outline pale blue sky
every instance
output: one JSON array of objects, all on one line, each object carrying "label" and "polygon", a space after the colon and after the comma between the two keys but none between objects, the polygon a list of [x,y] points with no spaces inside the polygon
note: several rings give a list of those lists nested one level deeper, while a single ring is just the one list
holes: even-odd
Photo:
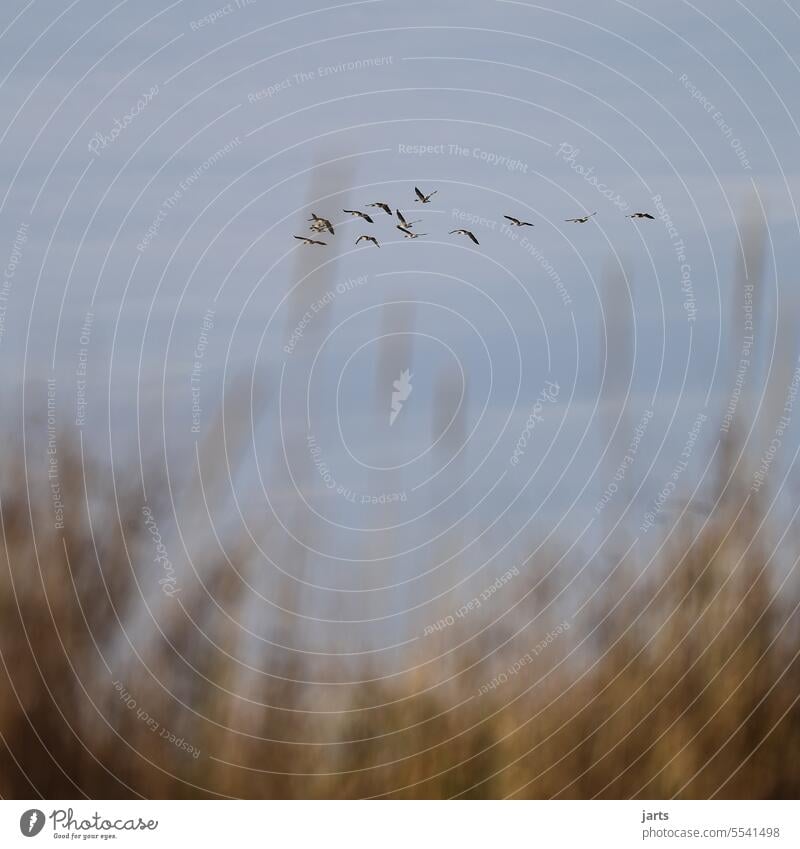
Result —
[{"label": "pale blue sky", "polygon": [[[520,531],[535,511],[557,516],[576,500],[568,531],[585,527],[644,410],[656,411],[628,480],[647,479],[631,517],[635,523],[669,475],[699,412],[712,415],[679,490],[699,480],[719,435],[718,409],[730,396],[735,367],[730,344],[742,335],[743,314],[731,292],[740,250],[737,216],[766,214],[767,238],[754,360],[747,379],[757,401],[767,384],[782,398],[797,350],[790,342],[767,382],[758,367],[772,358],[776,297],[788,312],[796,285],[800,23],[797,2],[487,2],[266,2],[39,2],[10,1],[0,13],[1,194],[2,253],[11,256],[18,225],[28,224],[29,238],[10,286],[0,352],[9,384],[58,374],[60,423],[75,434],[81,327],[91,311],[84,429],[99,454],[107,453],[109,414],[117,457],[169,453],[184,478],[195,457],[190,376],[205,313],[214,310],[200,379],[201,435],[207,434],[220,398],[221,374],[251,380],[266,400],[264,417],[238,480],[244,492],[264,471],[279,495],[292,485],[280,471],[278,388],[284,374],[280,411],[301,486],[326,522],[378,527],[387,517],[331,497],[304,447],[307,410],[337,480],[360,492],[418,492],[391,512],[391,521],[440,531],[475,507],[461,531],[466,538],[508,508],[507,538]],[[415,184],[439,192],[421,214],[426,239],[406,241],[378,209],[372,229],[340,212],[381,199],[415,213]],[[562,386],[518,468],[507,463],[546,379]],[[435,407],[444,383],[460,398],[459,442],[438,441]],[[367,280],[324,305],[291,356],[283,350],[300,318],[325,291],[362,276]],[[296,244],[311,210],[337,221],[337,234],[317,253]],[[406,366],[415,374],[413,392],[391,432],[387,423],[392,381]],[[359,543],[325,525],[326,545],[354,557]],[[473,226],[480,248],[447,232],[466,223],[460,213],[488,220]],[[515,240],[499,226],[509,212],[536,223]],[[623,211],[659,211],[656,194],[673,223],[627,220]],[[383,247],[354,250],[355,237],[375,232]],[[681,285],[683,266],[697,313],[690,322]],[[751,451],[758,457],[775,423],[769,417]],[[615,206],[585,174],[588,169],[619,200]],[[587,225],[566,224],[563,219],[598,211]],[[469,473],[476,475],[455,501],[446,499]],[[25,399],[30,411],[40,410],[43,393]],[[570,294],[566,306],[546,265]],[[405,467],[369,473],[362,464]],[[608,436],[625,409],[616,442]],[[380,334],[396,340],[381,353]],[[112,140],[116,119],[127,126]]]}]

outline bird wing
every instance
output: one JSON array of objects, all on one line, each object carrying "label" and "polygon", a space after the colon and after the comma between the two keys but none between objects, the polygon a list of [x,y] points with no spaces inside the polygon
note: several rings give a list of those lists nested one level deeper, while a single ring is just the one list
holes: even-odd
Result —
[{"label": "bird wing", "polygon": [[397,225],[397,229],[398,229],[405,233],[410,235],[414,235],[411,231],[404,227],[399,225]]},{"label": "bird wing", "polygon": [[508,215],[504,215],[504,219],[505,218],[509,220],[513,223],[519,225],[521,225],[521,221],[513,217]]},{"label": "bird wing", "polygon": [[419,188],[415,186],[415,192],[417,196],[420,200],[424,200],[425,198],[424,194],[421,192]]},{"label": "bird wing", "polygon": [[374,223],[373,219],[367,214],[363,213],[360,213],[362,218],[368,222],[369,223]]},{"label": "bird wing", "polygon": [[467,230],[466,235],[477,245],[479,245],[479,242],[473,233]]},{"label": "bird wing", "polygon": [[396,211],[398,218],[403,224],[403,225],[407,225],[407,222],[402,213],[399,209]]},{"label": "bird wing", "polygon": [[655,220],[654,216],[648,213],[644,213],[644,217],[645,217],[651,220]]}]

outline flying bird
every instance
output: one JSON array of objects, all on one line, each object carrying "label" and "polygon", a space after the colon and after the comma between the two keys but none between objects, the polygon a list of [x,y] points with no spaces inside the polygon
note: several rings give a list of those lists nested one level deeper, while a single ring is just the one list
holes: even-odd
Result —
[{"label": "flying bird", "polygon": [[398,208],[396,211],[397,216],[401,223],[404,228],[411,229],[414,224],[418,223],[422,220],[416,220],[410,222],[406,220],[401,211]]},{"label": "flying bird", "polygon": [[405,238],[410,238],[414,239],[419,237],[429,235],[424,233],[415,233],[410,230],[409,229],[399,225],[396,225],[398,230],[403,232]]},{"label": "flying bird", "polygon": [[503,217],[507,219],[511,222],[513,226],[521,227],[522,226],[536,226],[531,223],[526,221],[523,221],[512,216],[504,215]]},{"label": "flying bird", "polygon": [[571,223],[580,223],[582,224],[588,222],[590,218],[597,214],[597,212],[593,212],[592,214],[583,217],[579,217],[570,219],[566,219],[565,221]]},{"label": "flying bird", "polygon": [[342,211],[355,217],[359,217],[371,224],[375,223],[369,215],[358,210],[349,210],[345,209]]},{"label": "flying bird", "polygon": [[479,242],[475,236],[471,231],[465,229],[460,228],[449,232],[452,234],[459,234],[464,235],[468,237],[477,245],[479,245]]},{"label": "flying bird", "polygon": [[312,239],[304,236],[299,236],[295,235],[294,238],[301,241],[305,244],[309,246],[317,245],[324,246],[327,244],[326,242]]},{"label": "flying bird", "polygon": [[415,186],[415,192],[417,196],[414,202],[420,202],[424,204],[430,203],[430,199],[433,195],[437,194],[438,190],[436,190],[427,195],[423,194],[419,188]]},{"label": "flying bird", "polygon": [[644,212],[637,212],[630,215],[625,216],[632,219],[644,219],[655,220],[654,216],[648,213]]},{"label": "flying bird", "polygon": [[373,243],[376,247],[381,248],[376,238],[372,236],[368,235],[361,235],[356,241],[356,245],[365,240]]},{"label": "flying bird", "polygon": [[392,215],[392,211],[389,205],[385,203],[380,202],[373,203],[367,204],[368,207],[375,208],[379,208],[383,210],[387,214],[391,216]]},{"label": "flying bird", "polygon": [[324,218],[318,216],[312,212],[309,221],[313,222],[310,229],[320,232],[322,230],[326,230],[332,234],[334,234],[334,229],[330,221]]}]

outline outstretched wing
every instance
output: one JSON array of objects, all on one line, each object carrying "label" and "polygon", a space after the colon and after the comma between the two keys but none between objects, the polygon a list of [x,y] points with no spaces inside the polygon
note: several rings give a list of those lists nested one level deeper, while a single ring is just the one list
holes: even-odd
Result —
[{"label": "outstretched wing", "polygon": [[425,200],[425,196],[418,187],[415,186],[415,192],[418,198],[423,201]]}]

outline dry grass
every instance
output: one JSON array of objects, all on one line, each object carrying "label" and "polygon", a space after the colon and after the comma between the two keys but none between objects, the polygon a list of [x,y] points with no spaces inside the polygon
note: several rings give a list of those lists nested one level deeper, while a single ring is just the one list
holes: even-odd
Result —
[{"label": "dry grass", "polygon": [[[85,465],[75,445],[58,440],[65,528],[56,530],[47,479],[26,473],[19,446],[6,445],[0,489],[3,546],[0,550],[0,794],[4,797],[360,797],[691,797],[800,797],[800,634],[797,521],[776,530],[764,496],[748,497],[739,458],[742,428],[734,428],[713,476],[719,500],[710,517],[670,516],[665,542],[652,562],[608,548],[580,575],[581,555],[550,551],[498,565],[498,574],[520,564],[520,575],[498,592],[492,611],[511,611],[492,625],[480,612],[391,654],[319,658],[285,649],[305,643],[307,623],[272,605],[255,646],[238,625],[253,595],[245,582],[258,562],[254,542],[236,534],[217,545],[203,526],[198,481],[190,482],[182,510],[189,518],[189,544],[202,578],[192,581],[184,568],[178,599],[159,593],[139,492],[113,489],[106,471]],[[205,494],[224,493],[221,430],[213,427],[202,452]],[[227,461],[238,462],[230,443],[247,442],[249,417],[233,414],[227,436]],[[28,435],[28,468],[47,469],[42,433]],[[287,610],[301,610],[305,599],[282,584],[269,592]],[[536,654],[533,648],[573,613],[572,625]],[[157,723],[156,731],[124,701],[119,688]],[[485,685],[527,656],[523,666],[490,690]],[[265,527],[262,546],[282,545],[273,527]],[[165,535],[170,510],[151,504]],[[190,752],[159,736],[162,728],[183,739]],[[427,610],[428,623],[453,611],[444,601],[439,612]],[[180,550],[174,536],[168,548],[177,561]],[[338,650],[333,634],[325,647]]]},{"label": "dry grass", "polygon": [[[215,794],[249,797],[477,796],[574,797],[796,797],[800,791],[800,762],[786,754],[800,749],[799,585],[794,567],[777,576],[754,503],[738,521],[687,522],[648,568],[625,560],[609,575],[607,589],[580,613],[579,621],[506,682],[480,696],[479,688],[529,649],[558,621],[557,615],[542,619],[542,593],[531,591],[512,623],[500,623],[443,660],[433,660],[445,644],[445,635],[430,637],[423,653],[408,653],[397,667],[406,670],[385,681],[349,687],[301,684],[266,675],[243,676],[236,660],[237,631],[211,624],[206,634],[219,648],[199,638],[193,621],[213,623],[206,595],[186,593],[160,620],[165,634],[151,641],[147,657],[120,660],[119,634],[139,599],[132,566],[144,545],[137,499],[120,496],[122,525],[92,508],[93,542],[79,465],[61,467],[65,504],[73,505],[64,531],[55,531],[47,492],[32,484],[28,500],[21,468],[8,470],[2,497],[3,536],[0,632],[3,666],[0,706],[0,792],[5,797],[193,796]],[[126,670],[124,686],[151,717],[201,750],[197,759],[159,737],[121,701],[103,664],[113,658]],[[209,591],[222,607],[235,610],[246,592],[223,563],[211,572]],[[266,668],[300,682],[320,673],[277,648]],[[380,678],[379,664],[331,664],[327,680]],[[523,629],[503,649],[496,648],[519,627]]]}]

